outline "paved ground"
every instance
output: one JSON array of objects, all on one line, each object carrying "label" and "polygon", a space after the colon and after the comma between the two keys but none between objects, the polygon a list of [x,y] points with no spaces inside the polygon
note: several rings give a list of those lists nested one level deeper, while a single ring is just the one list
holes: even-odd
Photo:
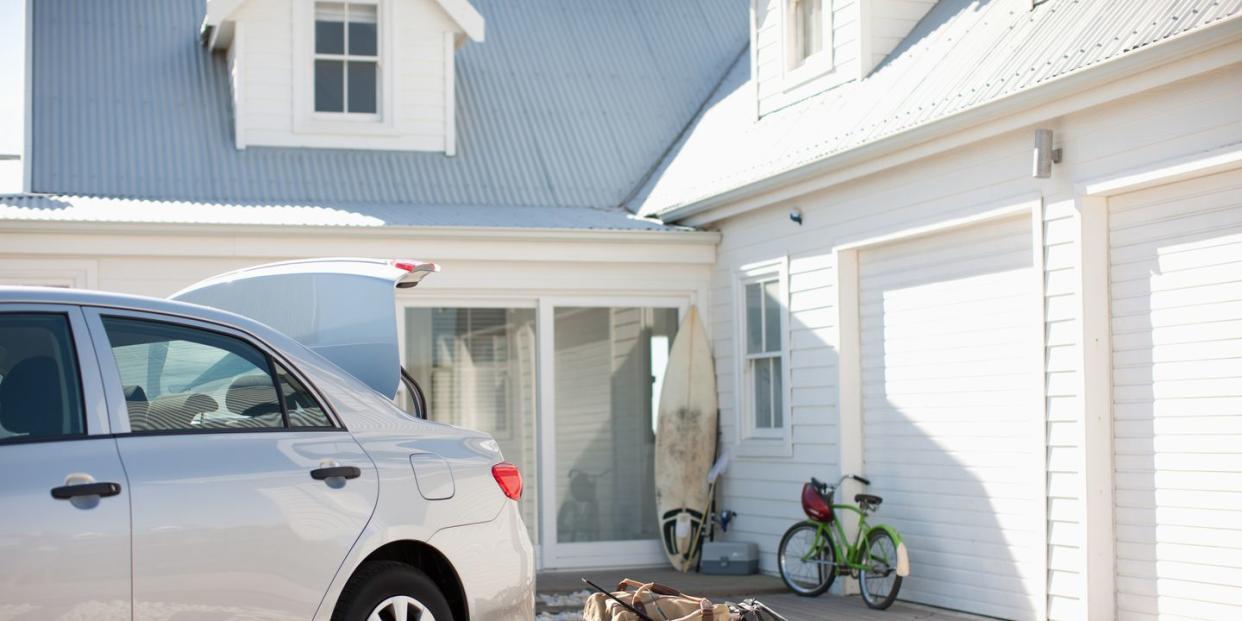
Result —
[{"label": "paved ground", "polygon": [[675,587],[689,594],[715,599],[736,601],[753,596],[790,621],[840,620],[845,621],[879,620],[890,621],[961,621],[982,619],[969,615],[899,602],[886,611],[869,610],[858,596],[843,597],[826,594],[817,598],[803,598],[788,592],[779,578],[761,575],[743,576],[713,576],[698,574],[681,574],[666,567],[540,573],[537,578],[537,607],[543,620],[569,621],[576,618],[585,595],[581,578],[585,577],[605,588],[612,589],[621,578],[627,577],[642,581],[653,581]]}]

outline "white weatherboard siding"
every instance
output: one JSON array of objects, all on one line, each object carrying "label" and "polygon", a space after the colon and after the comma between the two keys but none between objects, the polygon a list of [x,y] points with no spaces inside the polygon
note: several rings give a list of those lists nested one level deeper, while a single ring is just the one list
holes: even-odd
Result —
[{"label": "white weatherboard siding", "polygon": [[864,471],[874,481],[869,491],[883,497],[882,519],[901,531],[918,569],[902,584],[904,599],[1006,618],[1031,618],[1041,595],[1043,505],[1036,415],[1031,402],[1032,345],[1038,319],[1032,308],[1036,298],[1029,213],[1015,217],[862,250],[859,254],[859,299]]},{"label": "white weatherboard siding", "polygon": [[1109,201],[1112,320],[1117,613],[1120,619],[1186,618],[1232,620],[1242,616],[1242,172],[1228,172],[1115,197]]},{"label": "white weatherboard siding", "polygon": [[[803,516],[797,500],[800,483],[812,475],[824,479],[839,477],[837,362],[838,358],[836,268],[832,248],[986,212],[1042,195],[1042,231],[1032,231],[1032,242],[1042,234],[1044,282],[1044,404],[1046,408],[1047,578],[1047,617],[1056,620],[1085,619],[1083,453],[1102,449],[1083,446],[1083,410],[1081,388],[1080,220],[1075,205],[1081,190],[1074,184],[1242,143],[1242,107],[1231,104],[1242,90],[1242,72],[1232,67],[1070,114],[1047,110],[1051,120],[797,197],[771,199],[771,207],[728,217],[717,224],[723,235],[712,283],[712,326],[725,444],[738,444],[735,374],[732,286],[738,267],[788,256],[789,276],[790,417],[792,446],[789,457],[735,456],[722,484],[721,506],[739,513],[726,538],[759,543],[762,571],[776,573],[776,549],[782,532]],[[1048,180],[1031,179],[1031,127],[1052,127],[1066,155]],[[887,497],[874,520],[893,523],[904,518]],[[787,216],[793,206],[803,211],[803,225],[795,225]],[[912,572],[921,573],[925,559],[912,555]],[[1021,404],[1039,406],[1038,396]],[[876,486],[890,485],[873,475]],[[1032,393],[1039,379],[1032,374]]]}]

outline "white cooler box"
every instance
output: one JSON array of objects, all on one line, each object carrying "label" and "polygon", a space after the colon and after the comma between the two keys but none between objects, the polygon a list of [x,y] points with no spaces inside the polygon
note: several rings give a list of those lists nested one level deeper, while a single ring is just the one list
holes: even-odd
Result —
[{"label": "white cooler box", "polygon": [[759,561],[757,544],[749,542],[705,542],[702,547],[700,573],[711,575],[745,575],[757,573]]}]

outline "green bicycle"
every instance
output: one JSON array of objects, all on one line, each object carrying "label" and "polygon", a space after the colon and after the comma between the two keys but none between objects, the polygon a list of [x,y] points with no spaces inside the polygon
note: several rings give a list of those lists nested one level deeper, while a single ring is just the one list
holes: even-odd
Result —
[{"label": "green bicycle", "polygon": [[[869,525],[865,518],[882,503],[882,498],[869,494],[857,494],[854,499],[857,505],[833,504],[833,495],[842,482],[850,478],[868,486],[870,481],[857,475],[846,475],[832,488],[814,478],[803,486],[801,502],[804,511],[809,519],[795,524],[783,535],[778,552],[779,573],[786,584],[795,594],[810,597],[819,596],[829,589],[839,572],[858,578],[862,599],[870,609],[887,609],[896,598],[904,576],[909,574],[908,554],[899,534],[891,527],[883,524]],[[846,511],[858,514],[857,534],[851,544],[836,513]]]}]

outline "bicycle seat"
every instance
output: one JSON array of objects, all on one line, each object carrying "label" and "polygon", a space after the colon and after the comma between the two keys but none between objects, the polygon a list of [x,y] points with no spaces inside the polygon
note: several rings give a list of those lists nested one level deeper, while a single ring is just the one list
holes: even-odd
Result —
[{"label": "bicycle seat", "polygon": [[861,504],[868,504],[874,506],[879,506],[882,502],[882,498],[871,494],[859,493],[854,498],[855,502]]}]

